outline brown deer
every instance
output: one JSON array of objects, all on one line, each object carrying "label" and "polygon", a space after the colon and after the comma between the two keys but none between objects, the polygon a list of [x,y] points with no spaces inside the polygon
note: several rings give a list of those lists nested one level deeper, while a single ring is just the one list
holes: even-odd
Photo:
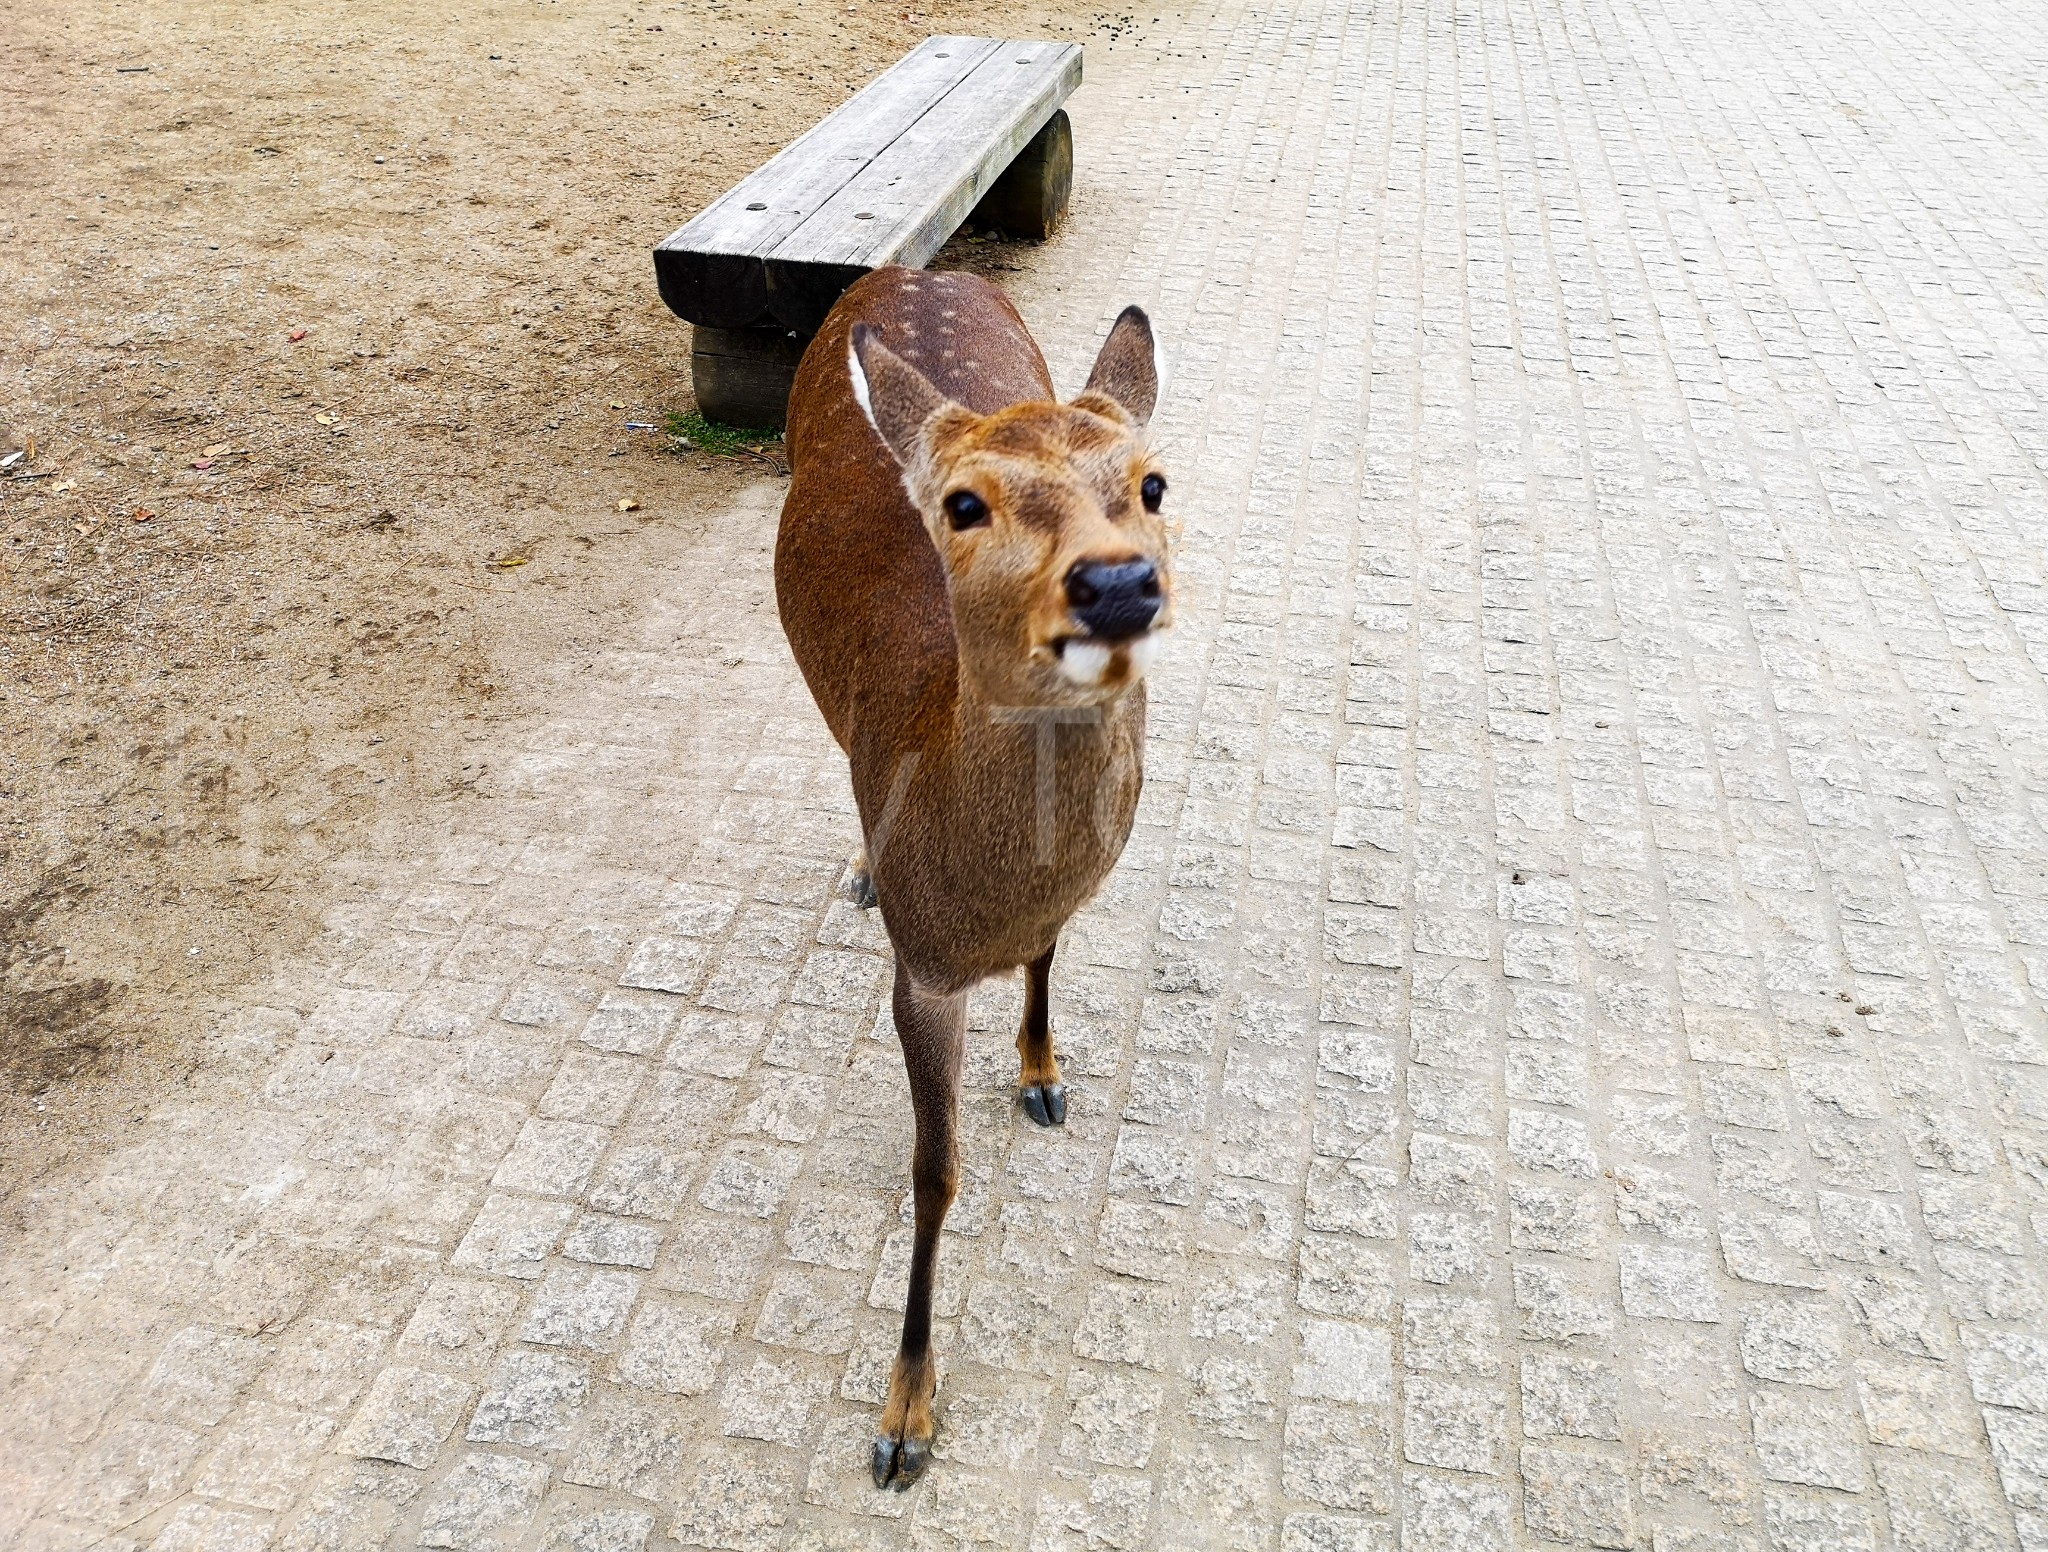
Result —
[{"label": "brown deer", "polygon": [[876,1485],[904,1489],[926,1469],[933,1433],[930,1307],[939,1233],[958,1186],[957,1114],[968,990],[982,979],[1027,967],[1027,994],[1018,1040],[1022,1105],[1038,1125],[1061,1125],[1067,1108],[1048,1023],[1048,984],[1058,932],[1097,889],[1125,845],[1141,787],[1146,665],[1171,614],[1162,472],[1143,435],[1159,389],[1154,343],[1145,313],[1129,307],[1108,334],[1083,393],[1063,405],[1021,317],[999,288],[970,275],[885,268],[860,279],[836,305],[803,359],[792,392],[787,442],[794,480],[783,508],[776,557],[778,608],[798,665],[849,766],[867,848],[854,880],[855,897],[879,905],[896,960],[893,1006],[914,1108],[914,1238],[904,1324],[871,1464]]}]

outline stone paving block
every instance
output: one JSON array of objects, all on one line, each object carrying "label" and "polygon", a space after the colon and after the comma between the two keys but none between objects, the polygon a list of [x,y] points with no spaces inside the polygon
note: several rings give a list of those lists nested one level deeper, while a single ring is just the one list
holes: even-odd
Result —
[{"label": "stone paving block", "polygon": [[201,1436],[185,1427],[131,1419],[105,1432],[79,1457],[71,1476],[67,1509],[71,1517],[90,1525],[110,1528],[131,1523],[176,1497],[203,1447]]},{"label": "stone paving block", "polygon": [[1702,1322],[1719,1321],[1721,1314],[1710,1263],[1704,1253],[1631,1244],[1619,1247],[1621,1303],[1628,1314],[1638,1318],[1663,1318]]},{"label": "stone paving block", "polygon": [[1496,1310],[1490,1302],[1462,1297],[1421,1295],[1402,1301],[1402,1362],[1411,1370],[1490,1377],[1500,1373],[1502,1340]]},{"label": "stone paving block", "polygon": [[570,1203],[541,1201],[507,1194],[488,1196],[451,1258],[452,1266],[524,1279],[540,1277],[544,1260],[552,1252],[575,1212]]},{"label": "stone paving block", "polygon": [[1533,1533],[1554,1541],[1585,1542],[1597,1547],[1627,1548],[1635,1543],[1635,1533],[1627,1473],[1613,1461],[1586,1452],[1528,1446],[1521,1453],[1524,1521]]},{"label": "stone paving block", "polygon": [[676,1477],[691,1444],[687,1420],[670,1404],[610,1390],[601,1392],[590,1405],[562,1475],[564,1481],[593,1488],[614,1490],[652,1501],[670,1497]]},{"label": "stone paving block", "polygon": [[304,1479],[338,1425],[331,1417],[260,1404],[251,1407],[223,1434],[214,1453],[203,1466],[192,1490],[204,1497],[221,1498],[262,1509],[279,1510],[292,1506]]},{"label": "stone paving block", "polygon": [[1892,1533],[1903,1552],[1987,1552],[2014,1545],[2011,1512],[1988,1482],[1944,1466],[1909,1458],[1879,1458],[1877,1469]]},{"label": "stone paving block", "polygon": [[[208,1504],[192,1503],[179,1507],[149,1544],[153,1552],[264,1552],[275,1534],[275,1522],[259,1516]],[[139,1546],[137,1542],[124,1542],[128,1546]]]},{"label": "stone paving block", "polygon": [[1403,1445],[1406,1459],[1415,1464],[1441,1466],[1469,1472],[1492,1474],[1498,1471],[1505,1442],[1505,1409],[1502,1395],[1493,1387],[1454,1382],[1430,1376],[1412,1376],[1403,1384]]},{"label": "stone paving block", "polygon": [[1880,1544],[1872,1511],[1859,1501],[1810,1497],[1766,1490],[1764,1496],[1763,1525],[1774,1552],[1876,1552]]},{"label": "stone paving block", "polygon": [[1531,1352],[1520,1360],[1522,1428],[1531,1436],[1564,1436],[1617,1440],[1621,1438],[1619,1377],[1609,1365],[1593,1360]]},{"label": "stone paving block", "polygon": [[1484,1219],[1471,1214],[1416,1212],[1408,1222],[1408,1274],[1419,1281],[1443,1286],[1483,1277],[1492,1252],[1493,1227]]},{"label": "stone paving block", "polygon": [[1691,1426],[1643,1429],[1637,1449],[1638,1481],[1646,1504],[1679,1506],[1702,1501],[1738,1517],[1751,1494],[1753,1472],[1745,1443]]},{"label": "stone paving block", "polygon": [[193,1325],[180,1331],[168,1342],[147,1377],[141,1399],[144,1412],[166,1421],[206,1427],[218,1423],[230,1413],[239,1395],[261,1369],[269,1355],[267,1345],[257,1339],[234,1332]]},{"label": "stone paving block", "polygon": [[1974,1395],[1982,1403],[2048,1414],[2048,1338],[2036,1333],[2019,1333],[1966,1324],[1959,1327],[1964,1357]]},{"label": "stone paving block", "polygon": [[435,1366],[473,1379],[483,1376],[510,1326],[521,1297],[515,1288],[452,1277],[436,1279],[428,1288],[396,1344],[396,1354],[418,1364]]},{"label": "stone paving block", "polygon": [[1526,1340],[1562,1340],[1580,1336],[1604,1335],[1613,1329],[1616,1312],[1613,1299],[1596,1296],[1557,1268],[1517,1263],[1513,1270],[1514,1300],[1520,1315],[1520,1334]]},{"label": "stone paving block", "polygon": [[1641,1328],[1633,1332],[1628,1357],[1638,1396],[1657,1409],[1692,1419],[1733,1419],[1742,1409],[1740,1371],[1734,1356],[1716,1333],[1680,1325],[1661,1328]]},{"label": "stone paving block", "polygon": [[1941,1290],[1952,1314],[1962,1321],[2005,1321],[2038,1325],[2045,1309],[2040,1278],[2021,1262],[1956,1246],[1937,1246],[1933,1255]]},{"label": "stone paving block", "polygon": [[680,996],[693,995],[704,985],[711,952],[700,943],[683,939],[650,937],[636,947],[621,977],[621,983],[630,988],[671,993]]},{"label": "stone paving block", "polygon": [[547,1196],[575,1196],[587,1180],[609,1140],[605,1128],[575,1121],[550,1121],[537,1118],[528,1122],[494,1176],[493,1185],[503,1191],[517,1191]]},{"label": "stone paving block", "polygon": [[538,1113],[545,1118],[587,1122],[604,1126],[615,1125],[624,1118],[642,1076],[639,1065],[627,1059],[569,1052],[547,1092],[542,1097]]},{"label": "stone paving block", "polygon": [[1765,1476],[1772,1480],[1856,1492],[1866,1486],[1866,1470],[1856,1428],[1845,1406],[1835,1398],[1808,1397],[1779,1390],[1762,1390],[1750,1396],[1751,1423],[1757,1452]]},{"label": "stone paving block", "polygon": [[762,1022],[710,1012],[695,1011],[681,1014],[662,1058],[668,1067],[717,1078],[734,1079],[744,1076],[768,1035]]},{"label": "stone paving block", "polygon": [[636,1509],[601,1509],[592,1511],[566,1501],[557,1505],[549,1516],[540,1544],[541,1552],[642,1552],[654,1527],[654,1516]]},{"label": "stone paving block", "polygon": [[852,1343],[854,1317],[863,1291],[857,1278],[809,1268],[786,1268],[775,1273],[763,1298],[753,1334],[756,1340],[773,1345],[790,1345],[816,1354],[844,1353]]},{"label": "stone paving block", "polygon": [[1281,1552],[1390,1552],[1394,1545],[1392,1529],[1384,1524],[1338,1515],[1300,1513],[1288,1515],[1281,1525]]},{"label": "stone paving block", "polygon": [[560,1354],[514,1350],[500,1360],[480,1398],[465,1436],[472,1442],[513,1444],[532,1449],[555,1450],[564,1447],[590,1393],[590,1365]]},{"label": "stone paving block", "polygon": [[1346,1321],[1303,1320],[1300,1355],[1295,1364],[1290,1393],[1295,1396],[1363,1405],[1385,1405],[1390,1401],[1392,1334],[1384,1329]]},{"label": "stone paving block", "polygon": [[1259,1358],[1217,1353],[1192,1358],[1183,1373],[1187,1383],[1187,1416],[1197,1427],[1226,1438],[1255,1439],[1264,1437],[1276,1416],[1276,1379]]},{"label": "stone paving block", "polygon": [[354,1416],[335,1441],[334,1449],[344,1454],[420,1467],[431,1463],[440,1444],[449,1437],[474,1393],[473,1387],[440,1373],[396,1364],[380,1374]]},{"label": "stone paving block", "polygon": [[[945,1423],[934,1454],[970,1467],[997,1470],[1020,1470],[1037,1458],[1050,1412],[1049,1387],[1038,1381],[968,1379],[965,1375],[946,1379],[941,1396]],[[1105,1408],[1092,1408],[1085,1414],[1083,1434],[1095,1431],[1093,1423],[1118,1409],[1114,1403]],[[1129,1395],[1142,1417],[1148,1393],[1155,1407],[1161,1390],[1155,1385],[1150,1392],[1134,1389]],[[1145,1432],[1144,1454],[1149,1454],[1156,1427]],[[1081,1397],[1078,1388],[1072,1396],[1079,1414]],[[1145,1383],[1133,1377],[1124,1377],[1134,1386]]]},{"label": "stone paving block", "polygon": [[796,1359],[777,1361],[758,1355],[747,1366],[732,1366],[718,1394],[720,1424],[727,1436],[760,1440],[792,1446],[801,1443],[830,1382],[822,1372]]},{"label": "stone paving block", "polygon": [[1293,1496],[1334,1508],[1386,1513],[1394,1505],[1387,1412],[1315,1403],[1290,1404],[1284,1423],[1281,1469],[1282,1486]]},{"label": "stone paving block", "polygon": [[1723,1259],[1731,1274],[1746,1281],[1784,1287],[1823,1290],[1828,1284],[1822,1249],[1814,1225],[1802,1218],[1788,1215],[1727,1211],[1721,1217],[1720,1236]]},{"label": "stone paving block", "polygon": [[711,1211],[764,1219],[774,1216],[802,1164],[802,1154],[793,1149],[759,1142],[739,1141],[729,1143],[713,1166],[696,1200]]},{"label": "stone paving block", "polygon": [[1978,1425],[1963,1397],[1958,1378],[1948,1368],[1921,1363],[1863,1360],[1857,1364],[1857,1390],[1869,1437],[1873,1443],[1966,1456],[1977,1453]]},{"label": "stone paving block", "polygon": [[[865,1414],[831,1418],[824,1428],[820,1444],[811,1459],[802,1493],[804,1503],[863,1516],[874,1522],[902,1521],[921,1497],[873,1490],[869,1464],[875,1433],[872,1416]],[[885,1544],[848,1529],[842,1520],[829,1531],[813,1526],[786,1532],[780,1546],[868,1546]],[[817,1540],[802,1539],[807,1533]]]},{"label": "stone paving block", "polygon": [[1077,1369],[1068,1374],[1070,1408],[1060,1442],[1061,1454],[1109,1466],[1142,1470],[1150,1461],[1156,1436],[1164,1387],[1145,1378]]},{"label": "stone paving block", "polygon": [[370,1382],[390,1341],[385,1332],[351,1323],[311,1319],[295,1322],[282,1339],[273,1363],[264,1373],[260,1388],[265,1395],[283,1404],[331,1414],[346,1413]]},{"label": "stone paving block", "polygon": [[661,1243],[661,1230],[651,1225],[631,1223],[617,1218],[587,1213],[580,1216],[562,1246],[562,1254],[566,1259],[603,1265],[625,1266],[648,1270],[656,1265]]},{"label": "stone paving block", "polygon": [[1648,1166],[1631,1166],[1615,1172],[1614,1210],[1616,1221],[1624,1231],[1637,1231],[1682,1241],[1704,1241],[1707,1237],[1706,1215],[1698,1195],[1680,1178]]},{"label": "stone paving block", "polygon": [[546,1464],[505,1455],[469,1451],[429,1496],[423,1514],[419,1544],[425,1547],[467,1549],[508,1547],[516,1543],[539,1508],[550,1470]]},{"label": "stone paving block", "polygon": [[1779,1299],[1755,1304],[1743,1313],[1740,1332],[1740,1349],[1746,1371],[1760,1379],[1831,1389],[1840,1384],[1840,1365],[1844,1335],[1830,1305],[1815,1301]]},{"label": "stone paving block", "polygon": [[1406,1508],[1401,1527],[1402,1552],[1503,1552],[1514,1544],[1510,1518],[1510,1499],[1506,1488],[1493,1484],[1407,1473],[1403,1480]]},{"label": "stone paving block", "polygon": [[641,1278],[627,1272],[564,1267],[551,1270],[535,1294],[526,1319],[517,1335],[522,1342],[607,1352],[615,1344],[640,1287]]}]

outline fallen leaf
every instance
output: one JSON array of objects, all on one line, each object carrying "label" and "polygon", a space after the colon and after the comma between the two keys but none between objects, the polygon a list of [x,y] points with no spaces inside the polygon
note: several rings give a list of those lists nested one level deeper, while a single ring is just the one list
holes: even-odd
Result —
[{"label": "fallen leaf", "polygon": [[316,414],[314,418],[317,424],[332,426],[335,422],[335,418],[325,412]]},{"label": "fallen leaf", "polygon": [[200,458],[192,462],[191,467],[196,470],[204,471],[213,467],[214,463],[213,458]]},{"label": "fallen leaf", "polygon": [[76,479],[65,479],[52,487],[53,494],[62,494],[75,488],[77,483]]},{"label": "fallen leaf", "polygon": [[147,523],[153,520],[157,514],[153,511],[148,509],[137,509],[131,515],[131,520],[138,524]]},{"label": "fallen leaf", "polygon": [[214,458],[229,451],[231,444],[222,443],[209,446],[202,449],[202,456],[208,458]]},{"label": "fallen leaf", "polygon": [[640,509],[641,503],[635,498],[622,498],[617,503],[617,510],[621,512],[630,512]]},{"label": "fallen leaf", "polygon": [[621,410],[627,407],[624,401],[611,401],[609,407],[613,410]]},{"label": "fallen leaf", "polygon": [[495,560],[490,563],[498,569],[512,569],[529,563],[530,557],[523,555],[509,555]]},{"label": "fallen leaf", "polygon": [[288,336],[289,341],[294,342],[299,342],[306,338],[308,330],[301,328],[290,332]]}]

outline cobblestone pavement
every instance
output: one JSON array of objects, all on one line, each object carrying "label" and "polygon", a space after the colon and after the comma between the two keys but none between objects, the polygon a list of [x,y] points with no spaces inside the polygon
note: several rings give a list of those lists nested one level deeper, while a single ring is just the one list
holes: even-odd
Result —
[{"label": "cobblestone pavement", "polygon": [[766,563],[777,487],[724,518],[639,644],[588,666],[457,834],[386,838],[315,951],[220,1017],[209,1076],[91,1179],[58,1183],[0,1264],[0,1543],[43,1549],[874,1547],[1471,1549],[1552,1542],[1676,1552],[2048,1549],[2048,1025],[2047,695],[2048,21],[2025,4],[1562,0],[1222,5],[1089,62],[1076,223],[1015,285],[1070,385],[1122,302],[1153,307],[1178,368],[1162,426],[1184,522],[1185,622],[1158,676],[1148,792],[1127,860],[1063,949],[1055,1010],[1074,1093],[1064,1133],[1035,1130],[1011,1106],[1013,986],[977,1000],[964,1186],[942,1261],[940,1460],[911,1494],[875,1494],[863,1473],[905,1268],[908,1118],[877,926],[832,894],[854,834],[843,774],[774,628]]}]

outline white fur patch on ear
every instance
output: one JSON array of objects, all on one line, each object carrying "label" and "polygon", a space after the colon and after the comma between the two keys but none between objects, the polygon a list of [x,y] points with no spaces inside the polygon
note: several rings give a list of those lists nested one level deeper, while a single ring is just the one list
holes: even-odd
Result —
[{"label": "white fur patch on ear", "polygon": [[1077,686],[1091,688],[1099,685],[1110,660],[1111,649],[1098,643],[1070,640],[1063,649],[1060,658],[1060,668],[1063,675]]},{"label": "white fur patch on ear", "polygon": [[868,379],[854,345],[849,341],[848,362],[852,392],[859,407],[872,428],[880,435],[875,419]]}]

